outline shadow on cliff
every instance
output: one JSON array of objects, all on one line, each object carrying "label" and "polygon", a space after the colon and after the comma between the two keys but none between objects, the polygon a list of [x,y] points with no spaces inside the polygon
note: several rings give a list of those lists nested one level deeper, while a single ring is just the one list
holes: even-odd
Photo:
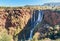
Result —
[{"label": "shadow on cliff", "polygon": [[[32,28],[31,25],[33,25],[33,24],[31,24],[31,17],[25,26],[23,30],[18,34],[18,38],[20,41],[22,38],[23,40],[28,40],[30,36],[30,32]],[[36,13],[34,13],[34,11],[33,11],[32,20],[34,20],[34,15],[36,19],[35,19],[35,22],[37,19],[38,18],[38,14],[37,13],[39,13],[38,10],[35,10]],[[33,21],[32,22],[33,22]]]}]

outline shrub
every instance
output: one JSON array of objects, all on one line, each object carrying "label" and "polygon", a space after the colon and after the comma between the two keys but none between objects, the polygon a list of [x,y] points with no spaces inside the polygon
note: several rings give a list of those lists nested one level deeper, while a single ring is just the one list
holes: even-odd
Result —
[{"label": "shrub", "polygon": [[8,35],[7,31],[5,30],[7,29],[2,29],[0,32],[0,41],[13,41],[13,39],[11,35]]}]

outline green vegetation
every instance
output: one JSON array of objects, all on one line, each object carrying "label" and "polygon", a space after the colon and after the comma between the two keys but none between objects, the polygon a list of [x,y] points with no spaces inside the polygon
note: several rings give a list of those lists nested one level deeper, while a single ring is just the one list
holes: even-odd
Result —
[{"label": "green vegetation", "polygon": [[1,32],[0,30],[0,41],[13,41],[12,36],[10,34],[9,36],[6,30],[7,29],[4,29],[0,28]]},{"label": "green vegetation", "polygon": [[37,38],[40,36],[38,33],[34,35],[32,41],[60,41],[60,29],[59,25],[56,25],[53,27],[48,28],[49,30],[48,34],[47,32],[48,36],[49,37],[45,37],[45,38],[40,40],[40,39]]}]

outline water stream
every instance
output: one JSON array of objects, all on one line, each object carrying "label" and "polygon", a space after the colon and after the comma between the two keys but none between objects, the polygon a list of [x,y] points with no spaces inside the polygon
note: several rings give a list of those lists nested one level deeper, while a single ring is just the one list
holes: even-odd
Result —
[{"label": "water stream", "polygon": [[[38,12],[37,13],[34,11],[34,13],[36,13],[36,14],[33,14],[31,19],[31,27],[32,27],[31,31],[30,31],[30,37],[29,38],[31,40],[33,36],[33,31],[34,31],[34,29],[36,28],[37,25],[39,24],[42,20],[43,19],[43,12],[41,10],[37,10]],[[36,16],[37,16],[37,19]],[[36,15],[37,14],[37,15]]]}]

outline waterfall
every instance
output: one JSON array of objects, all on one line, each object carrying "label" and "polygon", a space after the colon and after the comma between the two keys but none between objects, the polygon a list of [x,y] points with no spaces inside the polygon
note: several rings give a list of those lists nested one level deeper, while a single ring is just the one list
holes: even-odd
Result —
[{"label": "waterfall", "polygon": [[33,20],[31,18],[31,25],[32,29],[30,33],[30,38],[29,38],[31,41],[33,34],[33,32],[37,25],[42,21],[43,17],[43,12],[40,10],[39,9],[37,15],[38,13],[37,21],[35,15],[35,10],[34,13],[32,16]]}]

